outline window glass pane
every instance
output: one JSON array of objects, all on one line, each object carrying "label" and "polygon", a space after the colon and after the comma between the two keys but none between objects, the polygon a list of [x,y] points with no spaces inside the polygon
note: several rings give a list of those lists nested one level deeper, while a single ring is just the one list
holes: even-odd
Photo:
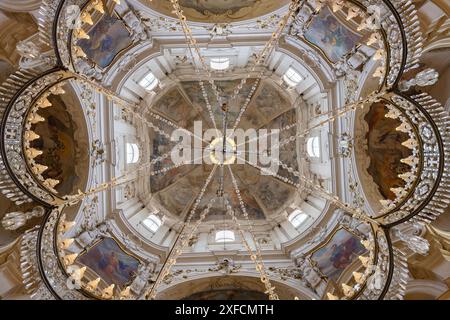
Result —
[{"label": "window glass pane", "polygon": [[309,137],[307,141],[307,152],[310,157],[320,157],[320,144],[319,137]]},{"label": "window glass pane", "polygon": [[145,89],[149,91],[155,89],[158,84],[158,80],[154,75],[154,74],[150,72],[139,81],[139,85]]},{"label": "window glass pane", "polygon": [[139,149],[136,143],[127,143],[126,146],[126,159],[128,164],[136,163],[139,159]]},{"label": "window glass pane", "polygon": [[216,242],[231,242],[235,240],[235,236],[233,231],[229,230],[222,230],[216,232],[215,239]]},{"label": "window glass pane", "polygon": [[225,57],[221,57],[223,58],[211,58],[210,62],[210,66],[212,69],[219,70],[224,70],[228,68],[230,64],[230,59]]},{"label": "window glass pane", "polygon": [[284,81],[290,86],[296,86],[301,82],[302,78],[300,74],[295,70],[293,68],[289,68],[283,77]]},{"label": "window glass pane", "polygon": [[146,227],[153,232],[156,232],[159,228],[161,225],[161,221],[156,215],[152,214],[153,215],[148,216],[143,222]]},{"label": "window glass pane", "polygon": [[292,212],[288,218],[288,219],[295,228],[299,227],[306,219],[307,217],[307,215],[302,212],[302,211],[298,209],[293,212]]}]

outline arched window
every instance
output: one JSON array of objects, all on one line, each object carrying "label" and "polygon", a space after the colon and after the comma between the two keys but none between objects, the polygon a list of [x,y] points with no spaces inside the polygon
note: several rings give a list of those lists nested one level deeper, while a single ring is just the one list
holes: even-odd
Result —
[{"label": "arched window", "polygon": [[139,82],[139,85],[145,89],[149,91],[151,91],[155,89],[158,84],[159,80],[156,78],[152,72],[150,72],[142,78]]},{"label": "arched window", "polygon": [[229,230],[219,230],[221,231],[217,231],[215,235],[215,241],[218,242],[233,242],[235,239],[235,235],[233,231]]},{"label": "arched window", "polygon": [[138,162],[139,158],[139,149],[136,143],[126,143],[126,159],[128,164],[132,164]]},{"label": "arched window", "polygon": [[162,223],[161,219],[155,215],[154,214],[150,214],[143,222],[144,226],[150,230],[150,231],[155,232],[158,230]]},{"label": "arched window", "polygon": [[320,157],[320,142],[319,137],[309,137],[307,141],[307,152],[310,157]]},{"label": "arched window", "polygon": [[289,215],[288,219],[292,225],[296,228],[297,228],[306,220],[308,216],[299,209],[298,209],[294,211]]},{"label": "arched window", "polygon": [[294,69],[290,67],[286,72],[283,77],[284,80],[289,86],[294,87],[298,85],[303,79],[301,75]]},{"label": "arched window", "polygon": [[230,65],[230,59],[226,57],[220,57],[218,58],[211,58],[210,63],[210,67],[215,70],[219,70],[219,71],[227,69]]}]

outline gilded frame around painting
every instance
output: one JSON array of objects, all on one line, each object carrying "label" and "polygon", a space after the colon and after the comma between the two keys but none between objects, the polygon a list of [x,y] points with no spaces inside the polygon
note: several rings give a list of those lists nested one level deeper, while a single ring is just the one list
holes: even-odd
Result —
[{"label": "gilded frame around painting", "polygon": [[[131,30],[128,25],[124,22],[123,18],[115,11],[111,14],[111,17],[115,17],[116,18],[118,22],[120,22],[127,31],[129,36],[130,36],[130,43],[124,48],[118,51],[111,60],[108,64],[103,67],[100,65],[90,57],[88,55],[85,59],[89,61],[89,63],[90,63],[98,67],[102,72],[106,72],[112,66],[131,48],[133,47],[134,43],[131,38],[131,34],[132,34]],[[104,19],[105,16],[104,16],[96,22],[87,32],[88,34],[97,27],[100,22]],[[80,39],[74,44],[83,48],[78,42],[81,40],[85,40],[85,39]],[[93,39],[88,39],[90,40],[86,40],[87,41],[91,41]],[[107,15],[107,13],[104,14]]]},{"label": "gilded frame around painting", "polygon": [[[95,270],[94,270],[90,267],[80,262],[79,259],[80,259],[87,254],[94,248],[106,239],[111,239],[118,247],[122,252],[124,254],[135,259],[138,263],[138,267],[143,263],[142,259],[140,257],[133,253],[127,250],[115,236],[110,234],[108,237],[102,237],[94,242],[79,254],[80,255],[76,258],[75,263],[88,267],[90,271],[94,273],[98,276],[100,277]],[[125,287],[135,279],[136,275],[135,273],[124,286]],[[115,283],[116,286],[120,286],[119,285]]]},{"label": "gilded frame around painting", "polygon": [[[333,231],[328,237],[326,241],[327,242],[325,242],[319,246],[309,251],[306,255],[308,256],[307,258],[312,266],[319,272],[320,276],[328,282],[330,282],[334,283],[333,279],[331,279],[325,274],[323,272],[319,267],[317,261],[313,260],[312,257],[315,253],[323,248],[328,245],[339,231],[344,230],[346,231],[355,237],[361,240],[363,239],[353,231],[343,226],[337,226]],[[364,252],[368,250],[364,248]],[[342,275],[340,274],[338,278]]]},{"label": "gilded frame around painting", "polygon": [[[309,40],[305,37],[304,33],[301,38],[303,41],[318,51],[324,58],[329,64],[334,65],[343,57],[347,55],[353,48],[361,46],[356,41],[352,49],[348,50],[345,54],[341,55],[340,58],[335,61],[332,60],[327,54],[323,48]],[[340,19],[333,14],[331,10],[330,11],[327,6],[326,10],[330,13],[328,14],[333,17],[340,25],[342,27],[347,31],[360,38],[357,40],[359,40],[363,37],[358,33],[353,30],[348,26],[344,23],[340,21]],[[305,33],[306,33],[312,25],[314,23],[315,19],[318,19],[318,16],[316,16],[308,22],[307,28]]]}]

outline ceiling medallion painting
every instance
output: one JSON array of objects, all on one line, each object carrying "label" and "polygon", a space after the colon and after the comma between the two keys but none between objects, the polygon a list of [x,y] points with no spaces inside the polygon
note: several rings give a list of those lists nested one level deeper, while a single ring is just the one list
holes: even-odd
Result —
[{"label": "ceiling medallion painting", "polygon": [[[249,19],[282,7],[282,3],[270,1],[164,1],[164,8],[177,19],[177,27],[160,32],[143,23],[143,12],[148,9],[137,1],[59,0],[58,5],[42,3],[39,36],[51,59],[33,60],[38,67],[19,69],[1,86],[1,191],[18,206],[39,206],[46,209],[40,225],[29,229],[20,237],[20,266],[27,294],[36,299],[154,300],[175,295],[181,298],[258,298],[263,294],[272,301],[282,298],[344,300],[402,299],[408,278],[407,255],[428,253],[430,242],[410,230],[422,230],[444,212],[448,202],[448,117],[440,104],[429,94],[399,90],[407,72],[415,72],[422,48],[422,37],[415,29],[414,6],[410,1],[377,1],[378,11],[365,2],[287,0],[278,22],[266,33],[258,29],[240,30],[236,37],[218,39],[227,45],[215,48],[216,35],[193,28],[192,20],[213,23],[221,19]],[[49,158],[57,152],[62,160],[78,159],[65,148],[78,148],[71,139],[75,130],[58,122],[49,110],[57,110],[70,93],[77,95],[76,106],[87,127],[84,160],[89,154],[86,186],[76,183],[72,168],[59,169]],[[358,167],[366,165],[352,159],[356,152],[355,121],[358,111],[372,113],[368,126],[374,131],[367,133],[370,172],[384,196],[374,205],[359,182]],[[399,179],[376,178],[384,169],[376,151],[385,150],[391,134],[396,153],[388,156],[392,169],[387,174]],[[36,215],[19,211],[4,217],[2,224],[13,231]],[[424,72],[416,75],[415,85],[436,83],[437,73]],[[78,24],[67,24],[75,7],[79,8]],[[249,285],[239,295],[236,291],[240,277]],[[42,143],[43,136],[54,131],[53,144]],[[163,2],[155,0],[147,4],[156,10]],[[191,288],[183,296],[175,288]],[[339,23],[344,16],[348,24]]]},{"label": "ceiling medallion painting", "polygon": [[336,63],[341,58],[351,50],[352,50],[359,41],[361,37],[350,30],[344,25],[339,22],[337,18],[333,16],[331,12],[325,7],[312,21],[304,36],[307,40],[324,52],[326,56],[332,63]]},{"label": "ceiling medallion painting", "polygon": [[[262,0],[217,0],[213,1],[203,0],[180,0],[179,3],[185,14],[188,19],[194,21],[213,23],[222,23],[252,19],[267,14],[276,10],[289,3],[287,0],[278,1]],[[162,0],[153,0],[153,1],[145,3],[153,9],[169,16],[173,16],[172,8],[170,2]]]},{"label": "ceiling medallion painting", "polygon": [[77,43],[90,60],[103,69],[109,66],[120,52],[124,50],[132,44],[129,33],[126,26],[115,14],[111,15],[106,15],[99,21],[96,24],[87,34],[88,39],[79,39]]}]

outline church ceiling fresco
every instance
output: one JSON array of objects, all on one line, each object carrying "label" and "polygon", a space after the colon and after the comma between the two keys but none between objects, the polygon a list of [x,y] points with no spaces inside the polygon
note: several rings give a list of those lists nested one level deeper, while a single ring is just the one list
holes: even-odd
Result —
[{"label": "church ceiling fresco", "polygon": [[[179,3],[188,19],[188,20],[210,22],[229,22],[250,19],[264,15],[276,10],[289,2],[285,0],[276,1],[268,0],[208,0],[180,0]],[[161,12],[167,15],[172,15],[172,9],[169,1],[163,0],[154,0],[151,2],[146,4],[153,9]]]},{"label": "church ceiling fresco", "polygon": [[243,165],[241,166],[234,166],[233,171],[237,177],[241,181],[243,186],[247,187],[250,192],[261,207],[267,216],[271,215],[276,212],[282,211],[290,202],[295,194],[295,189],[269,176],[260,175],[258,170],[248,165]]},{"label": "church ceiling fresco", "polygon": [[[198,165],[189,172],[189,173],[180,178],[174,183],[157,193],[157,198],[161,206],[162,206],[174,215],[181,215],[197,195],[200,191],[201,188],[211,169],[211,166],[203,165]],[[205,197],[205,200],[208,196],[208,192]]]},{"label": "church ceiling fresco", "polygon": [[82,112],[73,112],[73,106],[68,105],[73,101],[64,101],[61,96],[50,95],[49,100],[52,104],[52,108],[41,109],[38,113],[48,121],[37,123],[33,130],[41,137],[31,142],[31,146],[39,149],[44,152],[36,158],[36,162],[49,167],[41,175],[46,179],[53,179],[61,181],[54,189],[61,195],[71,194],[77,190],[84,188],[86,177],[86,167],[89,165],[87,152],[88,148],[86,139],[87,135]]},{"label": "church ceiling fresco", "polygon": [[[254,168],[248,165],[235,165],[233,169],[239,184],[249,216],[254,219],[262,219],[285,207],[294,195],[294,190],[271,177],[261,176]],[[160,204],[173,214],[180,215],[192,201],[194,196],[199,192],[212,166],[204,165],[187,165],[171,170],[167,173],[151,176],[150,183],[152,192],[157,194]],[[208,111],[204,106],[204,99],[198,82],[184,81],[177,87],[173,87],[161,96],[153,105],[152,110],[159,113],[176,122],[181,126],[192,129],[194,120],[204,120],[203,130],[210,128]],[[278,129],[296,122],[296,112],[288,100],[272,84],[262,83],[256,93],[239,126],[245,128]],[[172,142],[160,135],[153,133],[151,160],[170,151],[173,146]],[[284,146],[280,149],[280,160],[298,170],[298,159],[296,145],[291,143]],[[229,123],[234,123],[239,111],[239,107],[244,101],[255,80],[250,80],[243,88],[235,103],[231,103],[228,118]],[[222,128],[222,113],[209,86],[207,86],[207,93],[211,103],[218,129]],[[216,190],[220,186],[214,178],[197,210],[197,217],[207,204],[216,194],[212,190]],[[239,80],[216,81],[220,93],[231,95]],[[225,213],[224,203],[214,203],[209,220],[221,219]],[[171,159],[166,159],[154,165],[154,169],[163,168],[171,165]],[[295,127],[282,133],[281,139],[288,137],[296,132]],[[228,200],[237,207],[240,203],[233,193]],[[233,190],[230,178],[225,180],[225,189]],[[296,177],[292,176],[293,181],[299,181]],[[279,168],[280,173],[285,169]]]},{"label": "church ceiling fresco", "polygon": [[82,39],[78,40],[77,45],[81,47],[88,58],[102,69],[107,68],[122,51],[131,46],[132,42],[130,33],[125,25],[119,17],[115,13],[111,15],[105,14],[88,33],[90,39]]},{"label": "church ceiling fresco", "polygon": [[218,0],[214,1],[202,0],[180,0],[180,5],[187,8],[193,9],[199,12],[207,14],[216,14],[218,15],[227,13],[232,14],[246,7],[250,7],[254,6],[262,1],[254,0]]},{"label": "church ceiling fresco", "polygon": [[77,258],[77,262],[88,267],[105,281],[108,285],[113,284],[117,285],[121,288],[124,288],[136,275],[140,263],[138,259],[128,254],[124,251],[113,238],[103,238],[82,254]]},{"label": "church ceiling fresco", "polygon": [[[200,85],[196,82],[186,81],[182,83],[182,87],[187,96],[192,103],[202,114],[204,120],[209,126],[213,125],[210,119],[208,112],[204,106],[205,102]],[[240,108],[247,96],[251,88],[254,83],[254,79],[250,79],[243,87],[235,101],[231,102],[228,106],[228,118],[231,123],[235,123],[234,122],[239,113]],[[222,112],[219,106],[215,102],[216,98],[210,86],[205,86],[208,99],[212,106],[212,110],[214,115],[214,119],[218,128],[222,128]],[[217,81],[214,83],[218,86],[218,91],[224,96],[230,96],[241,80],[230,80],[228,81]],[[245,118],[249,117],[247,114]]]},{"label": "church ceiling fresco", "polygon": [[164,94],[154,105],[152,109],[157,111],[178,124],[179,125],[186,128],[190,128],[193,127],[193,122],[196,120],[200,120],[197,109],[192,107],[192,106],[185,98],[176,86]]},{"label": "church ceiling fresco", "polygon": [[383,104],[378,103],[371,106],[370,110],[365,117],[365,121],[369,124],[369,129],[366,135],[368,148],[367,152],[370,159],[370,164],[367,170],[377,185],[380,192],[386,199],[395,199],[395,195],[389,188],[402,187],[405,185],[405,181],[398,177],[397,175],[410,171],[409,165],[403,163],[399,160],[406,158],[412,154],[411,150],[402,145],[402,142],[408,140],[409,136],[405,133],[395,130],[401,123],[400,121],[384,117],[388,111]]},{"label": "church ceiling fresco", "polygon": [[275,89],[270,85],[266,83],[262,83],[259,91],[253,101],[256,110],[268,121],[280,114],[286,111],[292,107],[290,103],[279,91]]},{"label": "church ceiling fresco", "polygon": [[367,251],[360,242],[361,239],[345,229],[341,228],[334,233],[329,242],[320,248],[311,255],[311,259],[316,266],[317,266],[324,276],[331,280],[336,281],[345,269],[356,260],[357,260],[359,255],[363,255]]},{"label": "church ceiling fresco", "polygon": [[171,185],[162,191],[156,194],[155,196],[160,205],[169,212],[176,216],[180,216],[185,208],[187,204],[191,203],[194,198],[196,194],[196,190],[195,190],[190,186],[190,182],[186,179],[182,178],[183,179],[179,179],[176,185]]},{"label": "church ceiling fresco", "polygon": [[[249,218],[256,220],[263,219],[267,216],[261,205],[261,201],[255,197],[250,190],[250,187],[245,185],[238,175],[237,171],[233,170],[240,188],[240,193],[245,205]],[[212,209],[207,217],[207,221],[222,220],[226,212],[225,201],[218,201],[213,204]],[[212,198],[216,196],[216,191],[212,192],[211,190],[217,190],[219,187],[218,179],[212,181],[210,187],[208,187],[209,192],[206,193],[197,210],[196,219],[200,214],[201,212]],[[230,192],[225,196],[232,205],[237,208],[239,207],[239,200],[235,192]],[[224,183],[224,190],[234,190],[230,177],[225,176]],[[246,165],[242,165],[241,168],[245,168]],[[238,215],[242,214],[238,209]],[[236,170],[239,167],[235,165]],[[256,186],[250,186],[254,188]],[[217,172],[216,176],[218,176]]]},{"label": "church ceiling fresco", "polygon": [[340,22],[331,12],[328,8],[324,8],[312,21],[308,29],[304,35],[305,39],[321,50],[328,59],[333,63],[335,63],[346,54],[358,43],[361,38],[362,37],[353,32]]}]

